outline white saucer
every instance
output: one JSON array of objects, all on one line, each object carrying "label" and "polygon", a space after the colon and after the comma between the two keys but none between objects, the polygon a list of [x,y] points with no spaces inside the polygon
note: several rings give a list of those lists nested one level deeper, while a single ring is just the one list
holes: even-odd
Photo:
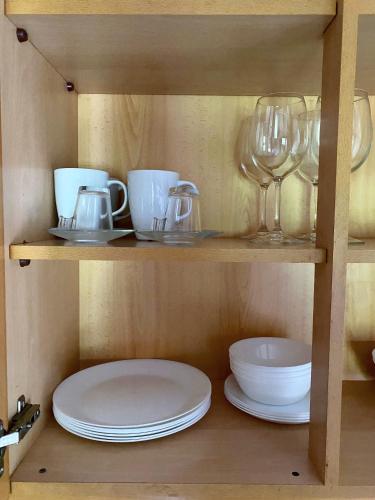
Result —
[{"label": "white saucer", "polygon": [[241,410],[251,415],[261,419],[277,423],[296,424],[308,423],[310,420],[310,393],[308,393],[304,399],[292,405],[268,405],[260,403],[249,398],[242,392],[233,374],[232,374],[225,380],[224,390],[225,396],[229,402]]}]

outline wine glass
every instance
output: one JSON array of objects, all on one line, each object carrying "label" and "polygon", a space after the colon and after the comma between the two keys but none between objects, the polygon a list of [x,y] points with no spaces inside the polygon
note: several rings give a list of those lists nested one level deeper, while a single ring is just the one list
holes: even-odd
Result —
[{"label": "wine glass", "polygon": [[241,128],[240,143],[240,170],[249,180],[254,182],[260,187],[259,208],[259,225],[256,233],[252,233],[242,238],[250,239],[254,242],[263,242],[267,240],[269,236],[269,233],[266,222],[267,208],[267,196],[268,190],[273,178],[256,165],[252,157],[250,139],[250,134],[252,123],[252,118],[250,115],[243,123]]},{"label": "wine glass", "polygon": [[[353,111],[353,122],[352,145],[352,153],[351,174],[363,165],[369,154],[371,147],[373,135],[373,130],[370,104],[368,94],[365,90],[356,88],[354,92]],[[319,95],[317,102],[316,109],[320,110],[321,106],[321,98]]]},{"label": "wine glass", "polygon": [[298,173],[306,180],[312,184],[312,191],[314,210],[313,226],[311,232],[301,236],[301,239],[308,240],[315,242],[316,238],[317,203],[317,196],[319,173],[319,156],[320,134],[320,110],[312,110],[300,115],[300,120],[304,120],[306,123],[306,130],[308,141],[308,146],[304,157],[298,168]]},{"label": "wine glass", "polygon": [[[355,89],[354,93],[353,110],[353,122],[352,145],[352,151],[351,174],[361,167],[368,157],[372,145],[373,131],[370,102],[366,91],[361,89]],[[349,244],[363,243],[363,241],[349,236]],[[321,107],[321,98],[319,95],[316,107],[319,111]]]},{"label": "wine glass", "polygon": [[280,213],[281,199],[281,185],[285,178],[297,169],[303,158],[307,148],[308,142],[306,128],[306,121],[299,118],[302,113],[306,111],[306,104],[303,96],[291,93],[272,93],[259,98],[256,105],[251,131],[251,145],[252,157],[256,165],[271,177],[275,185],[275,207],[274,226],[268,237],[270,242],[281,243],[297,243],[302,241],[284,233],[281,227]]}]

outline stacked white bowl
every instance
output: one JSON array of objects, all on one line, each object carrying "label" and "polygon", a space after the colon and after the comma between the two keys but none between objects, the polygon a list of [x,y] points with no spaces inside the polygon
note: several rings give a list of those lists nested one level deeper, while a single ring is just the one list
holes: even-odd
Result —
[{"label": "stacked white bowl", "polygon": [[310,390],[311,376],[311,346],[299,341],[276,337],[256,337],[238,341],[230,346],[229,352],[231,369],[242,391],[250,398],[263,404],[276,405],[287,405],[295,403],[303,399]]}]

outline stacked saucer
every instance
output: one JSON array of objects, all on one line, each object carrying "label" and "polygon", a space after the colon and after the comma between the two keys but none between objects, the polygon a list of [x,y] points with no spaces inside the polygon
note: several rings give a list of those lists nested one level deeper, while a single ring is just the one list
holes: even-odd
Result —
[{"label": "stacked saucer", "polygon": [[97,441],[112,442],[136,442],[160,438],[184,430],[199,421],[209,411],[211,400],[211,384],[207,376],[199,370],[186,364],[164,360],[148,359],[138,360],[134,359],[103,364],[79,372],[66,379],[56,390],[53,396],[53,410],[56,421],[66,430],[81,437]]},{"label": "stacked saucer", "polygon": [[299,402],[289,405],[266,405],[249,398],[245,395],[239,386],[233,374],[225,380],[224,392],[227,400],[237,408],[255,417],[265,420],[277,423],[290,424],[297,424],[308,423],[310,419],[310,395],[309,393]]},{"label": "stacked saucer", "polygon": [[227,380],[225,386],[225,395],[232,404],[246,412],[263,419],[283,423],[303,423],[309,421],[309,395],[311,380],[311,347],[304,343],[294,340],[275,337],[262,337],[241,340],[232,345],[229,350],[230,364],[233,374]]}]

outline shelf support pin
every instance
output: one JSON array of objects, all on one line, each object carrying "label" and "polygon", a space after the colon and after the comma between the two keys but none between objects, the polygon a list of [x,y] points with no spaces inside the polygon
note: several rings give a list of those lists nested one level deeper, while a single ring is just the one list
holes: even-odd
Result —
[{"label": "shelf support pin", "polygon": [[75,90],[75,87],[73,82],[68,81],[67,83],[66,81],[66,90],[69,92],[71,92]]},{"label": "shelf support pin", "polygon": [[28,41],[28,34],[26,30],[22,28],[18,28],[17,26],[16,32],[17,38],[20,43],[24,43],[24,42]]},{"label": "shelf support pin", "polygon": [[[19,264],[21,268],[29,266],[31,264],[31,260],[29,259],[19,259]],[[27,244],[28,243],[25,239],[23,242],[23,244]]]}]

